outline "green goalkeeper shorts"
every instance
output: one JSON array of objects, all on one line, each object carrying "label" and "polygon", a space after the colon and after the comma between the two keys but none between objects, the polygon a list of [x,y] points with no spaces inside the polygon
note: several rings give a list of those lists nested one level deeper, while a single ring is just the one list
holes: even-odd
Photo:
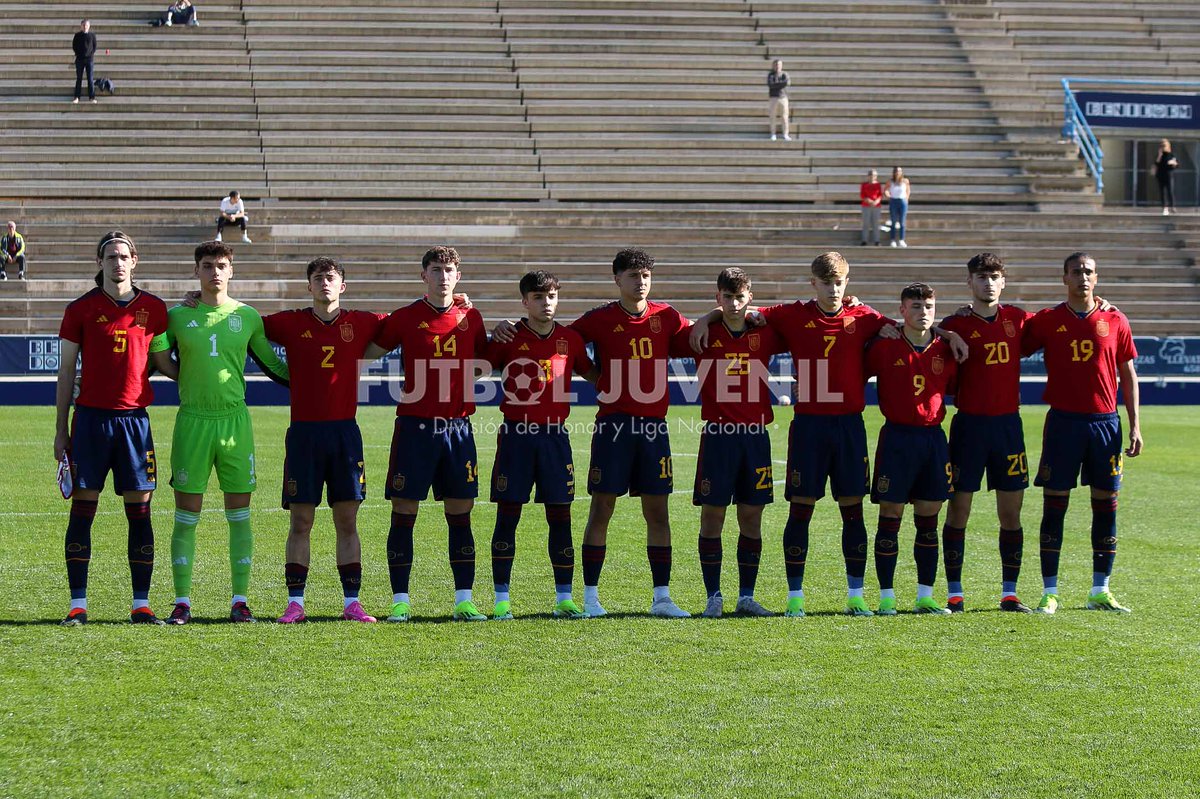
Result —
[{"label": "green goalkeeper shorts", "polygon": [[176,418],[170,458],[172,471],[171,484],[174,489],[186,493],[203,494],[206,490],[211,471],[215,465],[220,489],[226,493],[249,493],[254,491],[256,484],[254,441],[250,415],[248,409],[244,407],[229,414],[217,416],[195,415],[181,410]]}]

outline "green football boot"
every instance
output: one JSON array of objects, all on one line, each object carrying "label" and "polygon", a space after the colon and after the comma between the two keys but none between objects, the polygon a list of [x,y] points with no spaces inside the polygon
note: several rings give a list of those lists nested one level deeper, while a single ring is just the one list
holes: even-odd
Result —
[{"label": "green football boot", "polygon": [[1119,604],[1111,592],[1106,590],[1090,595],[1086,604],[1086,609],[1091,610],[1098,610],[1122,613],[1131,613],[1131,610]]},{"label": "green football boot", "polygon": [[580,619],[587,618],[587,614],[576,605],[572,599],[567,599],[556,603],[552,612],[553,618],[574,619]]},{"label": "green football boot", "polygon": [[804,604],[804,597],[791,597],[788,600],[784,615],[785,617],[800,618],[805,617]]},{"label": "green football boot", "polygon": [[937,603],[933,597],[923,597],[917,599],[914,605],[914,612],[918,614],[945,615],[950,615],[951,611]]},{"label": "green football boot", "polygon": [[1046,615],[1054,615],[1058,609],[1059,599],[1057,594],[1049,593],[1045,593],[1036,609],[1033,612]]},{"label": "green football boot", "polygon": [[870,617],[875,615],[869,608],[866,603],[864,598],[860,596],[856,596],[847,598],[847,604],[843,613],[844,615],[860,617]]},{"label": "green football boot", "polygon": [[392,623],[402,623],[410,620],[411,612],[411,607],[409,602],[397,602],[392,604],[391,613],[385,621]]},{"label": "green football boot", "polygon": [[454,607],[452,615],[452,619],[456,621],[469,621],[473,622],[482,621],[486,621],[488,617],[481,613],[472,601],[467,601],[457,603]]},{"label": "green football boot", "polygon": [[[495,603],[493,615],[492,619],[498,621],[512,620],[513,616],[511,609],[511,601],[499,601]],[[458,609],[456,606],[456,613]]]},{"label": "green football boot", "polygon": [[884,597],[880,599],[878,611],[877,609],[876,615],[883,616],[893,616],[897,615],[897,605],[895,597]]}]

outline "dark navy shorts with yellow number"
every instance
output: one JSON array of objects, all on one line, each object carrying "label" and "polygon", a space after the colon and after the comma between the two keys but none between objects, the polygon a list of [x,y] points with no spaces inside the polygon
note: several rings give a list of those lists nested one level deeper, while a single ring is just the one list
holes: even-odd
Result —
[{"label": "dark navy shorts with yellow number", "polygon": [[500,427],[497,439],[497,453],[492,475],[491,502],[529,503],[530,496],[535,487],[534,502],[544,504],[565,504],[573,501],[575,488],[572,452],[568,433],[562,425],[505,420]]},{"label": "dark navy shorts with yellow number", "polygon": [[861,413],[832,415],[798,414],[794,416],[789,432],[788,458],[785,496],[789,501],[800,496],[819,499],[825,495],[825,487],[828,480],[833,498],[865,496],[869,492],[870,472],[864,423]]},{"label": "dark navy shorts with yellow number", "polygon": [[316,505],[321,502],[323,490],[326,486],[328,504],[346,501],[363,501],[366,497],[365,463],[360,429],[354,419],[333,421],[300,421],[292,423],[286,434],[282,500],[282,508],[288,508],[291,503]]},{"label": "dark navy shorts with yellow number", "polygon": [[950,423],[949,448],[954,490],[973,493],[980,490],[985,472],[989,490],[1019,491],[1029,487],[1028,466],[1021,418],[1018,413],[994,416],[968,414],[959,411]]},{"label": "dark navy shorts with yellow number", "polygon": [[725,507],[732,503],[762,506],[773,502],[773,472],[769,434],[762,425],[724,425],[710,422],[706,424],[701,438],[697,469],[693,493],[693,504]]},{"label": "dark navy shorts with yellow number", "polygon": [[592,440],[588,484],[589,493],[629,494],[633,496],[670,494],[673,489],[673,469],[667,421],[661,418],[634,416],[626,414],[611,414],[598,418]]},{"label": "dark navy shorts with yellow number", "polygon": [[1121,488],[1123,467],[1122,448],[1122,427],[1118,413],[1100,414],[1076,414],[1051,409],[1047,414],[1044,426],[1042,454],[1035,485],[1053,490],[1071,490],[1078,482],[1098,490],[1117,491]]},{"label": "dark navy shorts with yellow number", "polygon": [[105,410],[76,405],[72,421],[69,450],[75,488],[102,491],[109,471],[113,473],[114,490],[118,493],[129,491],[150,491],[156,488],[157,467],[148,414],[144,409],[122,410]]},{"label": "dark navy shorts with yellow number", "polygon": [[478,495],[478,470],[476,448],[469,418],[448,419],[398,416],[394,427],[385,497],[424,501],[432,488],[435,499],[475,499]]},{"label": "dark navy shorts with yellow number", "polygon": [[952,492],[947,439],[941,425],[927,427],[893,424],[888,422],[880,431],[875,457],[874,479],[871,495],[872,502],[879,504],[885,502],[906,504],[915,501],[946,501]]}]

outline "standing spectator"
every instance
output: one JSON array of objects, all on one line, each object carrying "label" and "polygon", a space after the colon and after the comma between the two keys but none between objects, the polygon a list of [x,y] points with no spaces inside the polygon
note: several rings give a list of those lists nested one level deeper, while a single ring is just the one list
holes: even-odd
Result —
[{"label": "standing spectator", "polygon": [[6,269],[8,265],[16,263],[18,269],[18,276],[21,281],[25,280],[26,259],[25,254],[26,245],[22,235],[16,231],[16,225],[15,221],[8,221],[7,226],[7,233],[0,238],[0,282],[8,279]]},{"label": "standing spectator", "polygon": [[891,227],[891,247],[907,247],[905,239],[905,231],[907,212],[911,190],[909,181],[903,174],[902,167],[896,166],[893,170],[892,177],[888,184],[889,212]]},{"label": "standing spectator", "polygon": [[1169,140],[1161,140],[1153,170],[1159,186],[1163,217],[1175,212],[1175,197],[1173,183],[1173,172],[1179,165]]},{"label": "standing spectator", "polygon": [[220,202],[220,215],[217,220],[217,233],[215,238],[218,242],[222,241],[222,231],[226,225],[235,224],[242,229],[242,241],[248,244],[252,243],[247,234],[247,224],[248,218],[245,213],[244,204],[240,198],[238,191],[234,190]]},{"label": "standing spectator", "polygon": [[770,135],[772,141],[776,141],[776,117],[777,111],[782,119],[782,133],[784,141],[790,141],[789,103],[787,89],[790,83],[789,76],[783,70],[783,61],[775,60],[767,77],[767,83],[769,95],[769,107],[768,111]]},{"label": "standing spectator", "polygon": [[876,247],[880,245],[879,231],[880,227],[882,195],[882,185],[878,182],[876,170],[872,169],[867,174],[867,181],[860,185],[860,197],[862,209],[862,223],[861,246],[867,246],[869,235]]},{"label": "standing spectator", "polygon": [[73,38],[72,47],[75,57],[75,69],[76,77],[73,103],[78,103],[81,95],[81,86],[83,74],[86,69],[89,98],[92,103],[96,102],[93,78],[93,66],[97,43],[95,34],[90,32],[90,20],[84,18],[80,24],[80,30],[76,32]]}]

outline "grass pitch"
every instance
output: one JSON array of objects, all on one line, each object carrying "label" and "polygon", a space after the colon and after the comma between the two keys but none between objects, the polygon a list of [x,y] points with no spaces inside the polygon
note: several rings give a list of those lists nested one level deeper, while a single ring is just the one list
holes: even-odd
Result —
[{"label": "grass pitch", "polygon": [[[194,602],[199,621],[180,630],[129,626],[124,521],[117,498],[105,494],[93,533],[89,626],[80,630],[56,627],[68,604],[61,545],[67,509],[53,485],[52,408],[6,408],[3,441],[7,479],[0,523],[0,796],[580,796],[1179,797],[1200,795],[1200,630],[1194,592],[1200,573],[1194,545],[1200,414],[1195,408],[1144,408],[1146,453],[1127,462],[1114,590],[1132,617],[1082,611],[1090,583],[1089,505],[1082,490],[1072,495],[1062,567],[1063,609],[1053,618],[1000,615],[995,513],[990,496],[979,495],[967,538],[967,613],[960,616],[851,619],[836,615],[844,600],[837,510],[828,498],[817,506],[805,588],[810,618],[675,620],[649,619],[650,584],[640,512],[632,499],[619,501],[600,591],[611,618],[576,622],[550,620],[552,589],[541,509],[528,506],[519,531],[511,623],[450,624],[451,586],[441,508],[427,503],[418,521],[413,624],[342,624],[328,509],[318,513],[308,594],[309,619],[330,619],[295,627],[220,624],[228,605],[227,533],[217,492],[210,492],[199,533]],[[254,408],[260,483],[253,505],[257,547],[250,604],[261,618],[272,618],[284,608],[283,547],[288,517],[277,508],[287,408]],[[393,415],[385,408],[361,409],[371,494],[361,511],[365,607],[384,616],[390,598],[384,554],[389,512],[381,491]],[[695,549],[698,514],[689,501],[697,437],[672,424],[675,463],[673,596],[695,614],[705,603]],[[781,487],[766,517],[759,599],[780,611],[786,594],[779,541],[786,514]],[[159,554],[151,605],[163,616],[170,610],[171,497],[164,486],[153,506]],[[1031,491],[1024,515],[1027,554],[1019,592],[1032,605],[1041,593],[1036,549],[1041,496]],[[490,611],[488,547],[495,507],[481,501],[473,516],[479,559],[475,598]],[[903,527],[897,584],[901,608],[912,605],[911,513]],[[174,409],[151,409],[160,462],[167,469]],[[1043,407],[1024,412],[1030,461],[1037,462]],[[726,526],[725,590],[736,596],[735,530]],[[495,441],[483,435],[479,443],[484,499]],[[578,547],[587,511],[585,496],[574,507],[574,538]],[[787,415],[774,434],[777,461],[785,457]],[[575,437],[576,463],[583,475],[589,441]],[[678,408],[671,421],[695,419],[696,408]],[[871,440],[880,421],[872,408],[867,417]],[[875,605],[873,566],[868,569],[868,600]],[[495,421],[495,409],[483,409],[477,420]]]}]

